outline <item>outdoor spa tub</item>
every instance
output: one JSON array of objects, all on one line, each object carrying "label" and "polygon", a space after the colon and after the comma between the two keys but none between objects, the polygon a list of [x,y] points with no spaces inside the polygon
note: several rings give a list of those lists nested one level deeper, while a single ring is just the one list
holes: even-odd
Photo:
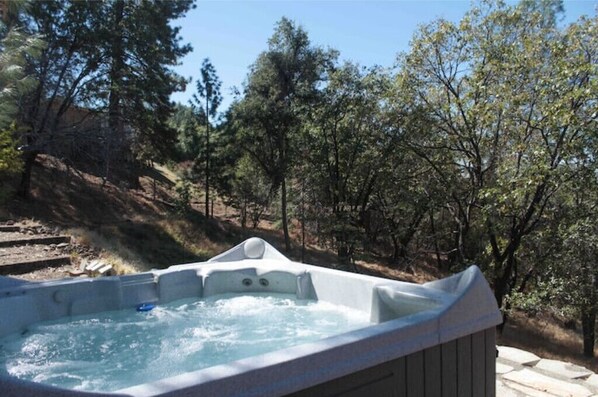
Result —
[{"label": "outdoor spa tub", "polygon": [[[340,271],[292,262],[263,240],[252,238],[206,262],[173,266],[167,269],[126,276],[51,281],[35,283],[0,277],[0,397],[46,396],[256,396],[340,396],[475,397],[495,395],[495,326],[501,322],[501,316],[492,293],[480,270],[475,266],[448,278],[419,285]],[[250,331],[254,326],[266,341],[266,350],[253,351],[253,343],[239,336],[237,342],[250,352],[248,356],[230,356],[222,347],[233,342],[238,332]],[[106,357],[122,352],[124,363],[107,361],[110,372],[124,373],[125,388],[82,387],[101,379],[112,380],[100,371],[106,366]],[[72,353],[74,358],[73,368],[90,376],[84,380],[68,371],[52,378],[47,371],[63,368],[65,357]],[[210,344],[216,362],[197,367],[194,362],[203,360],[201,352],[208,349],[208,338],[220,332],[218,339]],[[131,358],[154,354],[157,349],[161,352],[144,367],[133,369],[128,364]],[[330,333],[311,341],[311,319],[315,311],[323,316],[313,321]],[[189,369],[173,373],[167,357],[190,361]],[[291,335],[291,342],[281,347],[268,343],[282,335]],[[221,313],[231,313],[250,322],[252,326],[241,326]],[[170,330],[170,318],[185,323],[185,331]],[[56,329],[66,330],[67,339],[49,332]],[[220,331],[219,321],[228,322],[232,330]],[[259,331],[262,322],[275,326],[269,331]],[[61,349],[51,343],[62,339],[67,340]],[[105,353],[110,346],[120,346],[117,352]],[[167,337],[151,337],[150,331]],[[151,330],[139,331],[147,323]],[[286,318],[300,322],[289,325]],[[335,323],[337,314],[345,319]],[[190,334],[200,339],[188,339]]]}]

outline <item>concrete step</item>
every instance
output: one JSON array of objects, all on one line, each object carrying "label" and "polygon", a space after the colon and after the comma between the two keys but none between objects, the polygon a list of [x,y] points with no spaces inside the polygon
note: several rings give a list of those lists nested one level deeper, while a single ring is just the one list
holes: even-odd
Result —
[{"label": "concrete step", "polygon": [[28,245],[38,245],[42,244],[44,245],[70,243],[70,236],[66,236],[33,236],[20,238],[16,238],[5,240],[0,240],[0,247],[10,247]]},{"label": "concrete step", "polygon": [[564,377],[570,379],[585,379],[590,377],[593,373],[593,372],[584,367],[560,361],[547,359],[541,359],[534,367],[534,368],[543,370],[547,372],[555,375],[559,377]]},{"label": "concrete step", "polygon": [[506,396],[529,397],[559,396],[576,397],[598,397],[598,376],[586,368],[566,362],[541,358],[529,352],[510,347],[498,346],[499,353],[496,363],[497,385],[497,397],[501,397],[500,391]]},{"label": "concrete step", "polygon": [[63,255],[44,258],[39,258],[4,264],[0,264],[0,275],[22,274],[45,268],[50,267],[56,267],[70,265],[70,256]]},{"label": "concrete step", "polygon": [[[586,387],[582,385],[566,381],[545,375],[527,368],[522,369],[502,375],[502,380],[508,382],[512,382],[527,388],[536,390],[542,393],[549,393],[556,396],[563,397],[591,397],[594,393]],[[512,387],[514,386],[507,383],[508,386]]]},{"label": "concrete step", "polygon": [[497,348],[499,352],[498,357],[520,365],[529,366],[533,366],[539,362],[541,358],[534,354],[523,350],[511,347],[505,346],[498,346]]}]

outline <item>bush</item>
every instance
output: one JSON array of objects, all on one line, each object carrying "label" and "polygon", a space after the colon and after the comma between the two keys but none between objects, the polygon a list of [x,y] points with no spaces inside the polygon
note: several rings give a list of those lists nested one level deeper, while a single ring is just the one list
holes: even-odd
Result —
[{"label": "bush", "polygon": [[178,181],[175,186],[176,197],[175,198],[175,210],[178,214],[182,215],[186,214],[190,211],[191,207],[192,187],[191,182],[187,179],[183,178]]},{"label": "bush", "polygon": [[21,172],[22,166],[22,162],[20,153],[17,148],[14,136],[16,129],[15,125],[13,123],[8,130],[0,130],[0,204],[5,202],[13,192],[12,188],[8,183],[9,180],[16,175]]}]

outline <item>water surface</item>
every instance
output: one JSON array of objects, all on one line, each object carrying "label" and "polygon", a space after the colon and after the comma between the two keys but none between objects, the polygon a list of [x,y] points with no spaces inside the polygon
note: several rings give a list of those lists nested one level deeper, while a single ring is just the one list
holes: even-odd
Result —
[{"label": "water surface", "polygon": [[11,335],[0,339],[0,374],[71,389],[95,391],[112,391],[300,344],[313,341],[370,325],[367,313],[319,301],[297,300],[294,295],[280,294],[253,294],[241,295],[226,294],[199,300],[195,298],[180,300],[156,307],[150,312],[137,312],[133,309],[92,314],[32,325],[23,335]]}]

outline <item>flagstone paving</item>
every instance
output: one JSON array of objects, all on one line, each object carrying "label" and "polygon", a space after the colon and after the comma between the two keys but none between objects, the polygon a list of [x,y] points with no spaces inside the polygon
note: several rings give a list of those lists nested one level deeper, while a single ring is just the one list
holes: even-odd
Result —
[{"label": "flagstone paving", "polygon": [[598,397],[598,375],[583,367],[555,360],[543,359],[531,353],[511,347],[498,346],[496,397]]}]

